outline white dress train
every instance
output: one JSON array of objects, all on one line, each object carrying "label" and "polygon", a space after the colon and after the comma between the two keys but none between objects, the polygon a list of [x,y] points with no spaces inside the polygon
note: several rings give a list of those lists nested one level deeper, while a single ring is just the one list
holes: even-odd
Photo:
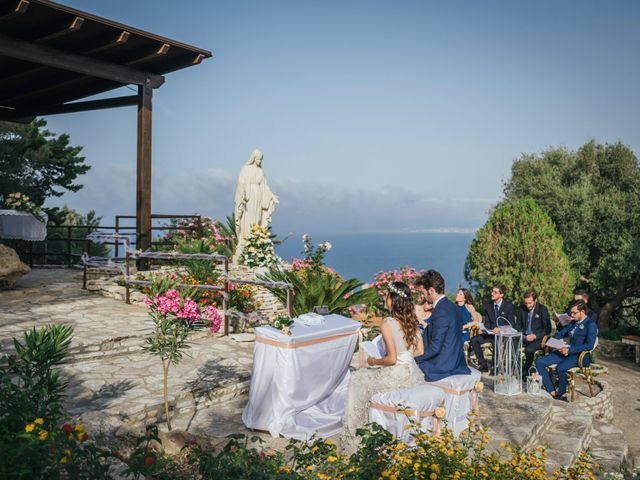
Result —
[{"label": "white dress train", "polygon": [[343,418],[343,428],[341,436],[341,448],[345,453],[350,454],[356,451],[361,440],[356,434],[356,430],[369,422],[367,405],[373,394],[412,387],[424,383],[424,375],[415,362],[413,353],[415,346],[408,350],[405,344],[401,327],[398,321],[391,317],[386,317],[383,322],[390,324],[394,344],[396,352],[396,364],[389,366],[362,368],[352,373],[349,383],[345,408],[345,414]]}]

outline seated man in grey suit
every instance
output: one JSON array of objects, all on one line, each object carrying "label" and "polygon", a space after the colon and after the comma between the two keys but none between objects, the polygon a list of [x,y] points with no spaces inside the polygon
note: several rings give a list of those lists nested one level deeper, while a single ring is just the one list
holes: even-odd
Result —
[{"label": "seated man in grey suit", "polygon": [[414,358],[424,375],[427,382],[437,381],[452,375],[471,373],[465,362],[461,332],[463,324],[462,314],[459,308],[444,296],[445,286],[443,277],[436,270],[428,270],[414,283],[422,292],[427,301],[433,304],[433,311],[428,324],[423,333],[424,354]]}]

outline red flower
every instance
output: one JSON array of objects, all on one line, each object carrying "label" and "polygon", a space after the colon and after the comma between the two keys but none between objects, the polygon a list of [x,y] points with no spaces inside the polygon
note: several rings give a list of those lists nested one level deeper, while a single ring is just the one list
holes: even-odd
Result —
[{"label": "red flower", "polygon": [[71,434],[73,430],[72,426],[70,424],[66,423],[64,423],[61,428],[63,429],[61,430],[67,434]]},{"label": "red flower", "polygon": [[84,442],[86,439],[87,441],[88,435],[85,433],[83,432],[78,434],[78,440],[82,442]]},{"label": "red flower", "polygon": [[154,463],[154,458],[150,456],[147,456],[144,461],[147,466],[152,466]]}]

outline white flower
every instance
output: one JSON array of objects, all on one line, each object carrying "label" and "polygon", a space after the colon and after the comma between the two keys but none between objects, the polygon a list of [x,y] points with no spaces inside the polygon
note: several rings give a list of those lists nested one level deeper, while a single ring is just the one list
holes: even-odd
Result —
[{"label": "white flower", "polygon": [[332,248],[332,244],[328,241],[321,244],[321,247],[326,251],[328,251]]},{"label": "white flower", "polygon": [[306,233],[302,235],[302,239],[304,243],[305,242],[309,241],[310,238],[308,234],[306,234]]}]

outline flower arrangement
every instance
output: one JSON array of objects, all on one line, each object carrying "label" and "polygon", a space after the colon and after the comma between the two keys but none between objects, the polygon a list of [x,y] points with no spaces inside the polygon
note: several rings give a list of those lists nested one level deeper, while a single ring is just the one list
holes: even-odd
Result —
[{"label": "flower arrangement", "polygon": [[34,217],[43,222],[45,221],[45,216],[41,209],[36,206],[30,199],[28,196],[18,192],[14,192],[7,195],[4,202],[7,208],[32,214]]},{"label": "flower arrangement", "polygon": [[276,255],[273,241],[267,228],[261,226],[257,224],[252,226],[251,232],[247,239],[247,243],[242,252],[239,258],[239,263],[251,267],[269,267],[281,263],[281,259]]},{"label": "flower arrangement", "polygon": [[149,308],[149,314],[155,326],[154,332],[146,340],[146,344],[144,348],[146,352],[160,357],[163,369],[165,415],[167,419],[167,426],[171,431],[171,420],[169,412],[167,383],[170,364],[177,365],[184,355],[184,350],[188,349],[189,337],[194,327],[195,322],[201,321],[208,325],[212,333],[218,333],[222,322],[222,317],[215,306],[211,305],[200,307],[196,301],[197,293],[194,289],[178,289],[179,280],[174,274],[167,276],[159,276],[155,278],[144,302]]},{"label": "flower arrangement", "polygon": [[[256,287],[246,284],[229,282],[229,307],[243,313],[250,313],[256,311],[262,303],[256,299]],[[205,307],[209,305],[216,307],[222,307],[223,293],[217,290],[204,290],[199,293],[198,303],[201,307]],[[199,280],[191,276],[184,276],[182,279],[183,283],[193,285],[202,284],[222,286],[224,281],[218,276],[213,276],[205,279]]]},{"label": "flower arrangement", "polygon": [[279,315],[273,320],[272,325],[275,328],[281,330],[284,335],[291,335],[290,326],[294,323],[292,319],[287,316],[283,315]]}]

